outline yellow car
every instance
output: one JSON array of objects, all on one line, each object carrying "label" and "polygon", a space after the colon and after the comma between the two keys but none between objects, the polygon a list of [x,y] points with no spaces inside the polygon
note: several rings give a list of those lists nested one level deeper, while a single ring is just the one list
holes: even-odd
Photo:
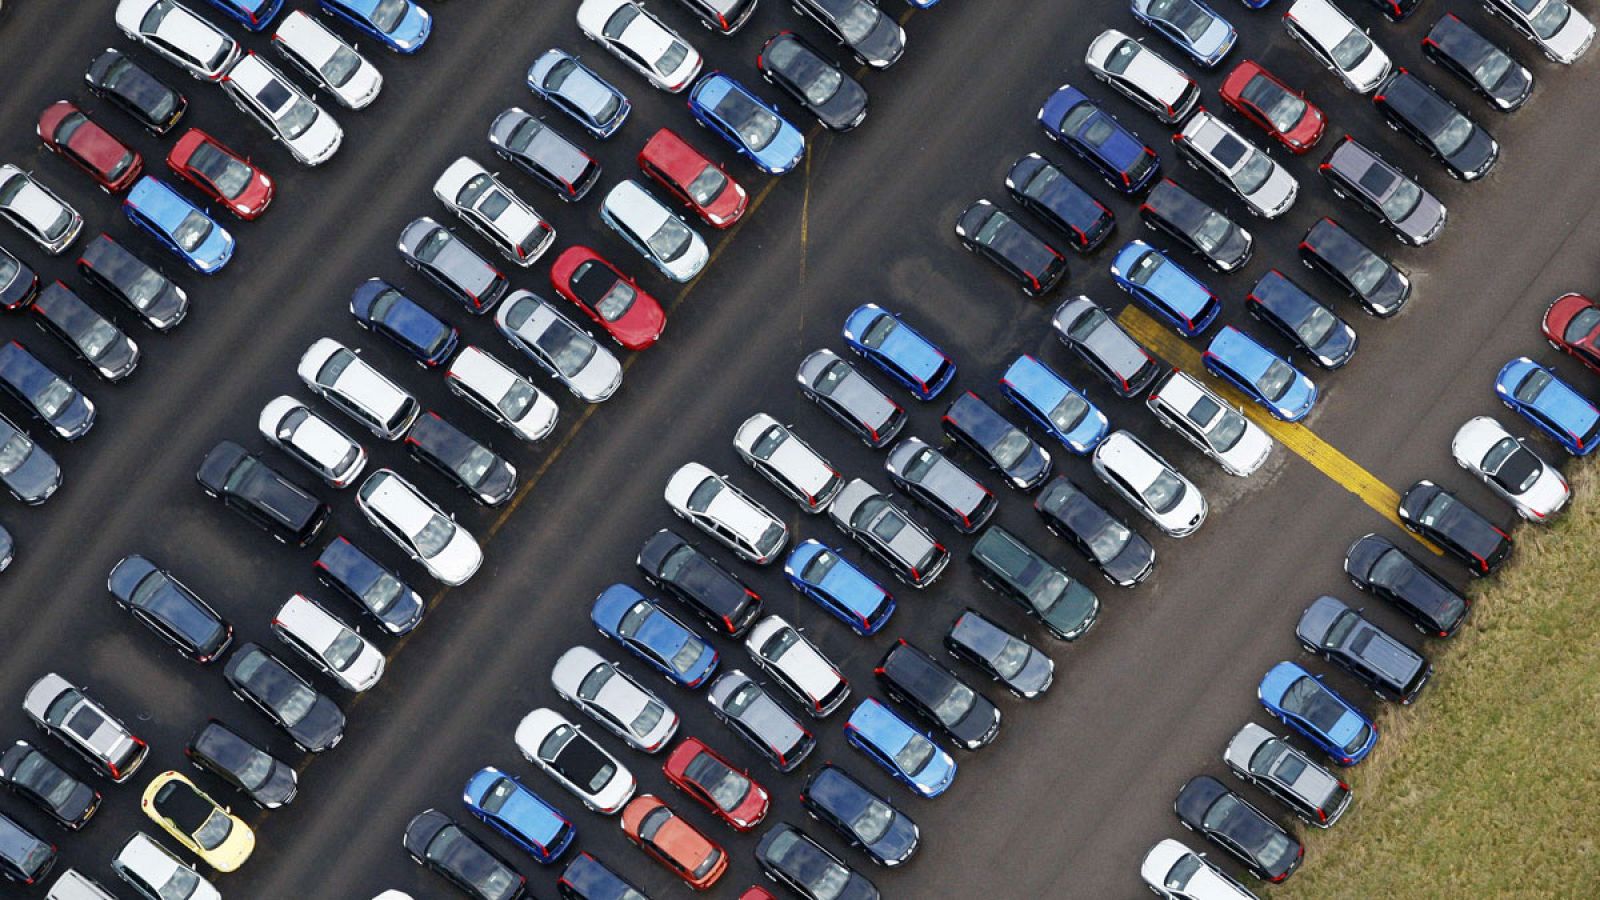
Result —
[{"label": "yellow car", "polygon": [[218,872],[233,872],[247,860],[255,847],[255,836],[247,824],[200,790],[184,775],[175,771],[167,771],[157,776],[145,790],[141,802],[144,813]]}]

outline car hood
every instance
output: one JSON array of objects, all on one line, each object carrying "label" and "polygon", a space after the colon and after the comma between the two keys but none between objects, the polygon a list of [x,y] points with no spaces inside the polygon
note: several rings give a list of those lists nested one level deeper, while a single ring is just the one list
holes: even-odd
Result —
[{"label": "car hood", "polygon": [[1487,173],[1498,159],[1499,147],[1496,141],[1483,129],[1474,127],[1468,140],[1450,159],[1451,164],[1463,172],[1468,179],[1480,177]]},{"label": "car hood", "polygon": [[1555,57],[1565,63],[1575,62],[1589,47],[1593,40],[1595,32],[1594,25],[1580,12],[1574,8],[1567,22],[1556,34],[1544,42]]},{"label": "car hood", "polygon": [[331,748],[341,739],[345,725],[345,717],[336,704],[326,696],[319,694],[311,707],[299,721],[289,728],[297,742],[314,752]]},{"label": "car hood", "polygon": [[483,560],[482,550],[473,537],[463,528],[458,525],[450,539],[437,555],[423,561],[425,566],[438,580],[450,585],[458,585],[465,582],[477,571]]}]

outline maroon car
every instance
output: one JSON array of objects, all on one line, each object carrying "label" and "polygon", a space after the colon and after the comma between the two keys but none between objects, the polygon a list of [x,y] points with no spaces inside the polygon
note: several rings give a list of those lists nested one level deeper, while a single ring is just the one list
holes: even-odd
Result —
[{"label": "maroon car", "polygon": [[64,157],[91,176],[102,189],[113,194],[127,190],[143,172],[143,157],[104,129],[90,120],[85,113],[70,101],[58,101],[45,109],[38,118],[37,133],[46,147]]},{"label": "maroon car", "polygon": [[264,173],[208,134],[197,128],[190,128],[168,152],[167,163],[171,169],[242,219],[253,220],[263,213],[272,199],[274,188],[272,180]]},{"label": "maroon car", "polygon": [[1575,357],[1592,371],[1600,375],[1600,307],[1592,300],[1580,294],[1568,293],[1557,298],[1546,311],[1542,323],[1542,330],[1548,342],[1555,348]]}]

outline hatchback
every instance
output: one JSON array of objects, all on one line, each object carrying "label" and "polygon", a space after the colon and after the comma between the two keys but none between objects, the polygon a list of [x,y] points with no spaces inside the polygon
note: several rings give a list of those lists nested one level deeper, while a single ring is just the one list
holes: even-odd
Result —
[{"label": "hatchback", "polygon": [[410,0],[321,0],[321,6],[324,11],[375,38],[389,50],[403,54],[413,54],[422,47],[431,33],[432,17],[426,10]]},{"label": "hatchback", "polygon": [[732,637],[742,635],[760,613],[762,599],[738,578],[715,560],[668,529],[663,529],[646,539],[637,556],[636,565],[649,582],[687,606],[717,633]]},{"label": "hatchback", "polygon": [[422,597],[395,572],[381,564],[341,535],[331,541],[313,564],[318,579],[336,590],[371,616],[389,634],[398,635],[408,633],[419,623],[425,610]]},{"label": "hatchback", "polygon": [[1320,164],[1319,169],[1331,182],[1333,192],[1339,197],[1353,200],[1396,234],[1400,240],[1413,246],[1425,245],[1436,239],[1446,223],[1447,210],[1439,199],[1372,151],[1346,135]]},{"label": "hatchback", "polygon": [[953,402],[942,417],[941,424],[945,433],[974,452],[989,467],[1002,474],[1007,482],[1017,490],[1030,491],[1042,484],[1050,475],[1052,463],[1049,453],[1028,435],[1005,418],[975,393],[968,391]]},{"label": "hatchback", "polygon": [[603,198],[600,208],[600,219],[669,279],[681,283],[689,281],[700,273],[710,258],[709,249],[704,240],[664,204],[648,192],[637,182],[630,179],[618,183]]},{"label": "hatchback", "polygon": [[932,724],[956,745],[970,751],[988,746],[998,735],[1002,715],[995,705],[926,653],[901,638],[881,659],[873,671],[889,697],[909,707]]},{"label": "hatchback", "polygon": [[870,636],[881,629],[895,609],[894,599],[880,584],[834,550],[815,540],[809,539],[796,545],[785,562],[785,575],[796,590],[809,597],[861,635]]},{"label": "hatchback", "polygon": [[230,261],[236,243],[229,232],[165,183],[146,175],[129,192],[122,206],[129,219],[173,252],[191,268],[202,274],[214,274]]},{"label": "hatchback", "polygon": [[1525,357],[1519,357],[1506,364],[1495,379],[1495,391],[1500,400],[1509,408],[1523,416],[1573,455],[1587,456],[1600,446],[1600,408],[1550,370]]},{"label": "hatchback", "polygon": [[459,157],[438,177],[433,186],[434,195],[495,247],[502,255],[518,266],[529,267],[552,246],[556,233],[554,228],[530,206],[510,191],[491,173],[469,157]]},{"label": "hatchback", "polygon": [[821,349],[808,354],[802,361],[797,376],[803,395],[817,404],[874,449],[885,447],[897,436],[907,420],[905,411],[851,365],[829,350]]},{"label": "hatchback", "polygon": [[796,435],[794,431],[765,413],[756,413],[742,423],[735,433],[733,443],[741,458],[782,492],[796,502],[804,512],[815,514],[824,511],[844,486],[845,480],[830,463]]},{"label": "hatchback", "polygon": [[920,842],[920,831],[912,819],[839,766],[829,763],[817,769],[807,780],[801,794],[801,803],[809,815],[830,827],[849,844],[860,849],[879,865],[892,867],[904,864],[913,856]]},{"label": "hatchback", "polygon": [[514,466],[487,446],[473,438],[434,412],[430,411],[418,418],[408,431],[405,440],[406,448],[411,454],[437,470],[481,504],[491,507],[499,506],[511,499],[517,488],[517,473]]},{"label": "hatchback", "polygon": [[370,523],[426,569],[435,578],[451,588],[464,583],[482,566],[483,554],[480,546],[470,533],[445,514],[426,496],[391,470],[380,468],[368,475],[357,493],[357,505]]},{"label": "hatchback", "polygon": [[780,175],[795,169],[805,152],[805,137],[795,126],[782,117],[773,106],[730,77],[720,72],[712,72],[702,78],[688,94],[689,110],[697,121],[722,137],[766,174]]},{"label": "hatchback", "polygon": [[620,128],[632,108],[626,96],[564,50],[550,48],[536,60],[527,72],[527,84],[532,91],[574,119],[593,135],[601,139],[608,138]]},{"label": "hatchback", "polygon": [[485,843],[453,822],[449,817],[434,809],[428,809],[414,817],[408,824],[403,835],[403,846],[414,861],[448,881],[475,900],[520,900],[526,896],[526,879],[502,857]]},{"label": "hatchback", "polygon": [[370,278],[356,287],[350,297],[349,308],[358,325],[380,334],[402,348],[424,367],[437,367],[450,357],[458,347],[459,335],[456,329],[381,278]]},{"label": "hatchback", "polygon": [[1268,350],[1253,338],[1231,326],[1226,326],[1214,336],[1203,356],[1205,368],[1249,397],[1278,419],[1287,422],[1299,422],[1310,412],[1319,394],[1314,383],[1285,360]]},{"label": "hatchback", "polygon": [[510,287],[507,278],[469,246],[429,217],[421,217],[409,223],[401,233],[397,246],[405,261],[463,304],[473,315],[481,315],[493,308]]},{"label": "hatchback", "polygon": [[1547,309],[1541,321],[1541,330],[1546,340],[1552,347],[1573,357],[1596,374],[1600,374],[1600,306],[1586,296],[1576,293],[1566,293],[1556,298]]},{"label": "hatchback", "polygon": [[554,400],[493,355],[475,346],[468,346],[460,351],[445,372],[446,383],[450,390],[524,441],[535,442],[547,437],[553,430],[558,420],[558,407]]},{"label": "hatchback", "polygon": [[1221,868],[1201,854],[1195,853],[1181,842],[1173,839],[1163,839],[1148,851],[1141,862],[1140,873],[1147,887],[1163,900],[1254,900],[1255,896]]},{"label": "hatchback", "polygon": [[824,718],[838,708],[850,694],[849,684],[836,665],[799,631],[777,615],[770,615],[758,622],[745,637],[745,648],[757,665],[776,682],[814,718]]},{"label": "hatchback", "polygon": [[805,728],[761,687],[738,669],[730,669],[718,677],[710,686],[707,697],[715,714],[764,756],[780,772],[794,771],[815,747],[815,740],[811,733]]},{"label": "hatchback", "polygon": [[10,222],[49,254],[58,255],[64,252],[82,231],[83,219],[74,209],[31,175],[8,163],[0,166],[0,218]]},{"label": "hatchback", "polygon": [[377,684],[385,669],[385,658],[374,645],[316,602],[302,594],[295,593],[280,607],[271,620],[270,628],[281,641],[346,690],[358,693],[368,690]]},{"label": "hatchback", "polygon": [[1061,143],[1095,169],[1111,187],[1126,194],[1134,194],[1146,188],[1159,171],[1159,157],[1152,149],[1081,91],[1069,85],[1061,85],[1042,105],[1037,117],[1048,136]]},{"label": "hatchback", "polygon": [[[145,324],[158,331],[166,331],[176,326],[186,315],[188,302],[185,292],[170,280],[106,235],[102,234],[89,243],[78,259],[77,268],[86,280],[110,294],[138,315]],[[0,269],[4,269],[4,259],[0,256]]]},{"label": "hatchback", "polygon": [[496,154],[512,163],[556,193],[564,202],[575,202],[582,199],[597,182],[602,170],[601,164],[579,146],[556,131],[553,127],[518,107],[511,107],[501,112],[491,123],[488,138]]},{"label": "hatchback", "polygon": [[1234,67],[1223,80],[1218,92],[1227,105],[1263,129],[1290,152],[1297,154],[1308,152],[1321,138],[1326,129],[1327,119],[1321,109],[1307,100],[1302,93],[1291,88],[1253,60],[1244,60]]},{"label": "hatchback", "polygon": [[1002,393],[1071,452],[1081,455],[1089,454],[1109,430],[1109,420],[1083,393],[1046,365],[1031,355],[1025,354],[1016,358],[1001,376],[1000,383]]},{"label": "hatchback", "polygon": [[158,135],[165,135],[181,120],[188,107],[188,99],[117,49],[107,49],[98,55],[90,64],[85,74],[85,81],[91,92],[110,101],[129,115],[148,131]]},{"label": "hatchback", "polygon": [[1130,4],[1134,17],[1160,34],[1182,50],[1201,66],[1208,68],[1218,65],[1233,47],[1237,39],[1237,33],[1229,23],[1200,0],[1131,0]]},{"label": "hatchback", "polygon": [[711,811],[713,815],[739,832],[748,832],[764,821],[770,806],[770,796],[766,790],[697,738],[689,737],[681,741],[662,764],[663,773],[671,784]]},{"label": "hatchback", "polygon": [[670,129],[662,128],[653,135],[640,150],[636,160],[641,170],[696,213],[701,220],[715,228],[727,228],[739,221],[748,206],[749,198],[746,190],[723,169]]},{"label": "hatchback", "polygon": [[715,884],[728,868],[729,860],[728,853],[652,794],[642,794],[635,797],[621,812],[621,825],[625,835],[655,860],[696,890],[706,890]]},{"label": "hatchback", "polygon": [[1250,259],[1255,241],[1250,232],[1169,179],[1164,179],[1154,187],[1140,208],[1141,220],[1152,229],[1165,234],[1202,259],[1214,270],[1225,273],[1238,270]]},{"label": "hatchback", "polygon": [[211,719],[194,735],[183,752],[196,767],[212,774],[244,793],[259,806],[267,810],[289,805],[298,792],[296,769],[261,749],[220,721]]},{"label": "hatchback", "polygon": [[1595,27],[1584,15],[1562,0],[1485,0],[1484,7],[1490,12],[1502,18],[1536,45],[1552,61],[1566,65],[1576,63],[1587,51],[1594,41]]},{"label": "hatchback", "polygon": [[1053,315],[1052,324],[1058,338],[1104,379],[1118,396],[1131,399],[1141,395],[1166,368],[1099,306],[1087,297],[1080,295],[1064,302]]},{"label": "hatchback", "polygon": [[951,655],[976,667],[1021,699],[1036,699],[1053,683],[1054,666],[1049,657],[969,607],[956,618],[944,636],[943,644]]},{"label": "hatchback", "polygon": [[317,166],[331,159],[343,142],[343,131],[336,121],[296,86],[254,52],[248,52],[225,73],[222,84],[235,104],[248,116],[266,128],[275,140],[284,144],[294,158],[304,166]]},{"label": "hatchback", "polygon": [[1401,312],[1411,293],[1411,282],[1406,274],[1331,219],[1322,217],[1309,229],[1298,248],[1301,261],[1309,268],[1325,275],[1360,303],[1364,311],[1379,318],[1391,317]]},{"label": "hatchback", "polygon": [[1304,856],[1304,848],[1294,837],[1251,804],[1210,776],[1201,775],[1191,779],[1181,788],[1175,803],[1176,814],[1184,826],[1216,843],[1238,859],[1254,875],[1275,884],[1284,881],[1297,869]]},{"label": "hatchback", "polygon": [[912,726],[882,703],[871,697],[860,701],[845,725],[846,738],[855,747],[918,795],[927,798],[937,797],[951,786],[957,771],[956,761],[935,743],[930,736]]},{"label": "hatchback", "polygon": [[1288,171],[1219,118],[1204,110],[1199,110],[1172,139],[1180,154],[1189,164],[1209,175],[1243,201],[1252,213],[1266,219],[1278,218],[1290,209],[1298,195],[1298,182]]},{"label": "hatchback", "polygon": [[754,850],[757,862],[766,875],[807,900],[879,900],[881,895],[871,881],[847,866],[815,840],[787,823],[779,823],[764,834]]},{"label": "hatchback", "polygon": [[850,52],[861,63],[875,69],[884,69],[898,61],[904,53],[906,36],[899,24],[870,0],[795,0],[792,4],[796,11],[816,22]]},{"label": "hatchback", "polygon": [[775,85],[832,131],[841,132],[852,130],[864,121],[868,110],[868,94],[858,81],[799,34],[785,30],[770,37],[757,54],[756,65],[764,80]]},{"label": "hatchback", "polygon": [[1338,316],[1285,275],[1275,269],[1262,276],[1246,297],[1245,308],[1252,317],[1268,325],[1321,368],[1331,370],[1345,366],[1353,356],[1358,343],[1356,332]]},{"label": "hatchback", "polygon": [[39,116],[35,131],[47,148],[63,157],[90,176],[102,189],[110,193],[117,193],[130,187],[143,171],[143,160],[141,156],[92,120],[80,109],[69,101],[58,101],[45,108]]},{"label": "hatchback", "polygon": [[16,340],[0,347],[0,387],[51,428],[60,439],[71,441],[82,437],[91,429],[96,417],[96,407],[83,393],[57,374]]},{"label": "hatchback", "polygon": [[885,468],[896,486],[965,534],[974,532],[987,521],[998,506],[993,493],[948,459],[945,454],[915,437],[907,437],[895,446],[885,460]]},{"label": "hatchback", "polygon": [[367,454],[364,448],[326,420],[293,397],[282,395],[264,405],[258,421],[258,430],[268,442],[278,447],[334,488],[348,487],[361,473],[366,465]]},{"label": "hatchback", "polygon": [[25,828],[7,815],[0,813],[0,878],[10,882],[32,885],[41,882],[55,866],[58,856],[57,848]]},{"label": "hatchback", "polygon": [[1092,458],[1093,468],[1099,477],[1170,537],[1180,538],[1193,534],[1207,517],[1208,505],[1196,486],[1131,433],[1120,430],[1111,434],[1096,450]]},{"label": "hatchback", "polygon": [[1165,124],[1172,125],[1180,121],[1197,106],[1200,96],[1200,88],[1194,80],[1157,53],[1115,29],[1106,29],[1091,41],[1085,55],[1085,63],[1093,75]]},{"label": "hatchback", "polygon": [[1036,153],[1029,153],[1017,160],[1008,172],[1005,182],[1010,196],[1019,204],[1068,237],[1070,248],[1081,253],[1090,252],[1106,240],[1115,228],[1115,218],[1111,211],[1068,176],[1059,168]]},{"label": "hatchback", "polygon": [[41,447],[24,431],[0,413],[0,481],[17,500],[28,505],[38,505],[49,499],[62,483],[62,470],[52,455]]},{"label": "hatchback", "polygon": [[1282,16],[1283,24],[1291,36],[1299,43],[1321,64],[1336,75],[1345,86],[1359,94],[1371,93],[1388,75],[1393,67],[1390,58],[1368,35],[1367,31],[1356,24],[1330,0],[1296,0]]},{"label": "hatchback", "polygon": [[955,223],[955,232],[963,247],[988,259],[1019,282],[1025,295],[1036,297],[1047,293],[1067,277],[1068,272],[1065,257],[1047,242],[987,200],[980,200],[965,209]]},{"label": "hatchback", "polygon": [[376,436],[385,440],[398,440],[422,411],[415,397],[399,387],[344,345],[330,338],[319,338],[303,354],[297,366],[297,375],[310,389],[366,427]]},{"label": "hatchback", "polygon": [[1110,269],[1114,282],[1140,304],[1185,337],[1198,337],[1214,322],[1221,308],[1220,300],[1204,283],[1158,250],[1139,240],[1133,240],[1123,247],[1112,261]]},{"label": "hatchback", "polygon": [[211,136],[197,128],[190,128],[173,146],[165,159],[169,168],[241,219],[254,220],[266,210],[274,194],[274,183],[265,173]]}]

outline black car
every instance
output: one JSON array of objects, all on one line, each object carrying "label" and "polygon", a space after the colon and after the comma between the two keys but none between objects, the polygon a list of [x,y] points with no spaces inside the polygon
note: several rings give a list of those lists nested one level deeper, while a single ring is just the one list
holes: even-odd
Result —
[{"label": "black car", "polygon": [[1134,398],[1144,393],[1158,377],[1168,370],[1101,308],[1088,298],[1081,295],[1064,302],[1056,311],[1052,323],[1059,339],[1104,379],[1117,395],[1126,398]]},{"label": "black car", "polygon": [[28,885],[36,884],[47,876],[57,861],[58,855],[55,847],[32,833],[5,814],[0,813],[0,876],[7,880]]},{"label": "black car", "polygon": [[429,809],[419,814],[408,823],[403,836],[403,844],[407,852],[419,864],[448,880],[464,893],[478,900],[517,900],[526,896],[525,887],[526,879],[495,851],[437,810]]},{"label": "black car", "polygon": [[85,76],[88,87],[94,93],[109,100],[141,123],[145,128],[158,135],[165,135],[182,119],[188,105],[185,97],[118,50],[108,48],[91,62]]},{"label": "black car", "polygon": [[487,506],[497,506],[509,500],[517,487],[517,473],[512,465],[489,448],[466,434],[434,412],[429,411],[414,421],[405,438],[405,445],[412,454],[440,471],[479,502]]},{"label": "black car", "polygon": [[4,416],[0,414],[0,480],[16,499],[27,505],[37,505],[46,501],[61,484],[62,472],[54,457],[42,448],[25,432]]},{"label": "black car", "polygon": [[889,696],[908,706],[933,723],[956,744],[968,750],[975,750],[990,744],[998,736],[1001,714],[996,706],[923,651],[901,639],[884,656],[874,671]]},{"label": "black car", "polygon": [[1376,8],[1389,20],[1395,22],[1401,21],[1415,11],[1420,5],[1423,0],[1366,0],[1369,5]]},{"label": "black car", "polygon": [[808,779],[801,794],[801,802],[808,814],[832,828],[849,843],[865,852],[878,864],[888,867],[898,866],[909,860],[919,844],[919,829],[912,819],[838,766],[828,763],[816,770]]},{"label": "black car", "polygon": [[60,339],[107,381],[116,382],[126,378],[136,367],[140,354],[137,345],[111,322],[97,312],[58,279],[35,296],[30,309],[39,316],[38,322],[44,330]]},{"label": "black car", "polygon": [[771,878],[807,900],[877,900],[881,895],[871,881],[848,867],[813,839],[787,823],[779,823],[765,833],[755,848],[755,857],[762,870]]},{"label": "black car", "polygon": [[88,281],[107,292],[137,314],[145,324],[158,331],[169,331],[185,317],[188,310],[187,295],[177,285],[105,234],[101,234],[87,245],[77,261],[77,268]]},{"label": "black car", "polygon": [[757,56],[757,67],[765,81],[777,86],[831,130],[841,132],[850,130],[861,124],[868,111],[868,94],[859,82],[826,57],[813,45],[798,34],[786,30],[770,37]]},{"label": "black car", "polygon": [[1037,153],[1029,153],[1017,160],[1008,172],[1005,183],[1009,193],[1016,202],[1069,238],[1069,247],[1080,253],[1088,253],[1104,243],[1115,229],[1115,218],[1111,211],[1098,201],[1064,172]]},{"label": "black car", "polygon": [[1432,674],[1432,667],[1424,657],[1334,597],[1321,595],[1304,611],[1296,627],[1296,636],[1304,648],[1337,664],[1372,688],[1382,697],[1406,704],[1411,703]]},{"label": "black car", "polygon": [[1301,260],[1308,268],[1326,275],[1360,303],[1368,314],[1381,318],[1391,317],[1401,312],[1411,293],[1411,284],[1407,275],[1330,218],[1321,218],[1310,228],[1298,247]]},{"label": "black car", "polygon": [[471,314],[482,315],[492,309],[509,290],[509,281],[502,273],[447,229],[427,216],[411,221],[403,230],[398,241],[398,248],[407,264],[421,272],[438,286],[462,303]]},{"label": "black car", "polygon": [[263,808],[272,809],[289,804],[297,794],[297,775],[292,767],[261,749],[217,719],[210,719],[194,736],[185,748],[185,754],[197,767],[218,777],[244,793],[255,803]]},{"label": "black car", "polygon": [[1141,582],[1153,571],[1155,560],[1154,548],[1145,538],[1112,514],[1066,476],[1058,476],[1040,494],[1033,507],[1044,519],[1047,526],[1098,567],[1107,579],[1120,586],[1130,587]]},{"label": "black car", "polygon": [[0,782],[44,811],[59,824],[70,830],[77,831],[87,823],[101,805],[101,794],[74,776],[25,740],[19,740],[0,755]]},{"label": "black car", "polygon": [[1347,551],[1343,568],[1358,588],[1370,591],[1392,603],[1412,618],[1420,630],[1441,637],[1448,637],[1457,630],[1469,611],[1469,601],[1439,577],[1387,539],[1375,534],[1368,534],[1356,540]]},{"label": "black car", "polygon": [[1510,536],[1452,493],[1426,479],[1416,483],[1401,496],[1397,512],[1402,524],[1408,529],[1436,543],[1465,563],[1470,573],[1476,576],[1488,575],[1498,570],[1511,553],[1513,546]]},{"label": "black car", "polygon": [[381,278],[370,278],[358,285],[352,293],[349,308],[352,315],[361,327],[380,334],[408,353],[422,367],[434,367],[444,364],[459,345],[459,334],[456,329]]},{"label": "black car", "polygon": [[426,607],[422,599],[395,571],[384,566],[340,535],[326,546],[313,566],[319,579],[345,596],[379,622],[386,632],[393,635],[407,634],[420,622]]},{"label": "black car", "polygon": [[489,141],[498,155],[516,165],[532,177],[552,190],[564,201],[575,202],[582,199],[597,182],[601,172],[601,164],[545,122],[516,107],[502,111],[490,124]]},{"label": "black car", "polygon": [[1002,416],[991,406],[969,390],[953,402],[942,417],[942,427],[947,434],[976,453],[986,464],[1002,474],[1011,485],[1019,490],[1028,491],[1039,486],[1050,475],[1052,464],[1048,452],[1024,432]]},{"label": "black car", "polygon": [[8,567],[14,558],[14,540],[9,532],[4,526],[0,524],[0,572]]},{"label": "black car", "polygon": [[1253,250],[1253,236],[1245,229],[1168,178],[1164,178],[1153,188],[1140,208],[1141,219],[1147,226],[1170,237],[1191,252],[1199,256],[1212,268],[1220,272],[1233,272],[1243,267],[1250,258]]},{"label": "black car", "polygon": [[13,341],[0,348],[0,387],[25,406],[64,440],[75,440],[84,436],[93,425],[96,415],[95,406],[84,394],[55,372],[17,341]]},{"label": "black car", "polygon": [[230,441],[221,441],[206,455],[195,477],[208,495],[222,499],[224,503],[280,540],[298,546],[306,546],[317,536],[331,514],[328,506],[252,454]]},{"label": "black car", "polygon": [[1464,82],[1500,111],[1508,112],[1520,108],[1532,93],[1534,82],[1532,74],[1509,53],[1452,13],[1445,13],[1422,40],[1422,54]]},{"label": "black car", "polygon": [[1425,82],[1402,67],[1396,69],[1376,91],[1373,101],[1390,126],[1410,137],[1442,163],[1453,177],[1467,181],[1476,180],[1488,174],[1498,160],[1499,146],[1490,135]]},{"label": "black car", "polygon": [[957,220],[955,230],[964,247],[987,258],[1017,279],[1028,296],[1042,296],[1067,277],[1067,265],[1064,255],[987,200],[979,200],[967,208]]},{"label": "black car", "polygon": [[669,529],[662,529],[646,540],[639,551],[636,564],[650,583],[679,600],[696,613],[716,632],[731,637],[740,637],[761,613],[762,599],[726,568]]},{"label": "black car", "polygon": [[905,50],[905,34],[897,23],[869,0],[790,0],[796,11],[813,19],[850,51],[862,63],[877,69],[886,68],[899,60]]},{"label": "black car", "polygon": [[0,307],[7,309],[18,309],[30,301],[39,287],[39,279],[37,273],[19,259],[4,248],[0,246]]},{"label": "black car", "polygon": [[140,555],[131,555],[122,559],[112,568],[107,581],[108,589],[119,605],[161,637],[178,648],[185,657],[203,664],[218,658],[233,640],[233,628],[205,602],[171,575]]},{"label": "black car", "polygon": [[1425,245],[1436,239],[1446,223],[1447,212],[1442,202],[1413,179],[1390,164],[1375,152],[1346,135],[1330,152],[1318,169],[1331,183],[1335,195],[1355,202],[1385,225],[1402,241],[1413,246]]},{"label": "black car", "polygon": [[587,852],[582,852],[568,863],[557,884],[558,894],[567,900],[649,900],[644,893]]},{"label": "black car", "polygon": [[257,707],[289,735],[301,749],[314,754],[335,747],[344,735],[345,717],[333,701],[315,690],[290,668],[254,643],[245,643],[233,653],[224,668],[224,675],[236,695]]},{"label": "black car", "polygon": [[1304,848],[1293,836],[1215,778],[1202,775],[1191,779],[1181,788],[1175,803],[1175,811],[1182,824],[1227,850],[1241,861],[1254,876],[1280,884],[1297,869],[1304,856]]},{"label": "black car", "polygon": [[1266,324],[1323,369],[1336,369],[1348,363],[1353,356],[1358,342],[1354,329],[1319,301],[1279,271],[1274,268],[1260,278],[1247,296],[1245,303],[1246,310],[1253,318]]},{"label": "black car", "polygon": [[987,585],[1021,604],[1025,610],[1042,621],[1053,636],[1066,641],[1075,640],[1089,630],[1098,617],[1100,606],[1098,599],[1088,588],[1052,564],[1014,535],[997,525],[991,525],[980,536],[970,551],[979,578]]},{"label": "black car", "polygon": [[1054,665],[1048,656],[999,626],[975,610],[967,608],[953,621],[943,640],[945,648],[954,656],[980,669],[1021,699],[1035,699],[1053,683]]}]

